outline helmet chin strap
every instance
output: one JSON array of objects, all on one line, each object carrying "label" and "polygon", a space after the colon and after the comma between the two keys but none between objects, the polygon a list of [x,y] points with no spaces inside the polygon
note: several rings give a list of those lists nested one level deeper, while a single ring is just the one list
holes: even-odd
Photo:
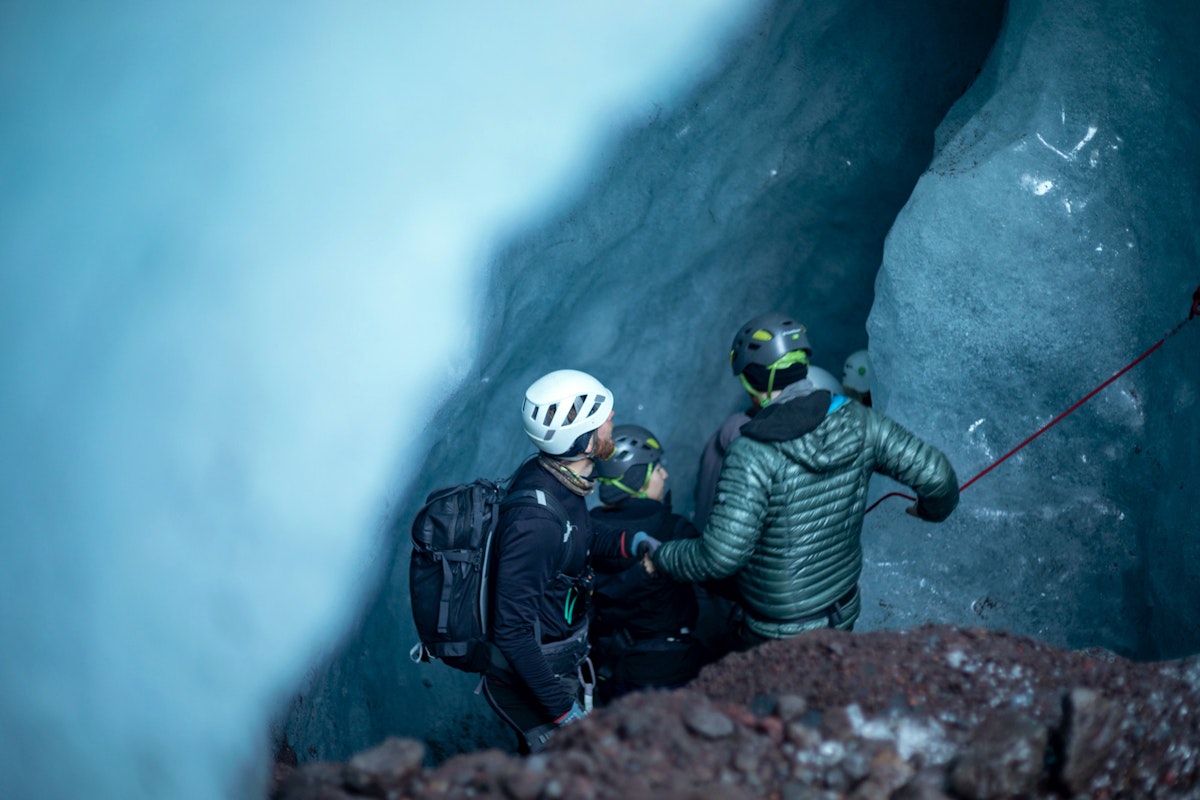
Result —
[{"label": "helmet chin strap", "polygon": [[562,455],[553,457],[561,461],[569,463],[573,463],[578,461],[592,459],[595,451],[595,430],[586,435],[589,435],[588,445],[582,453],[575,455]]},{"label": "helmet chin strap", "polygon": [[[749,393],[759,401],[759,407],[765,407],[771,402],[771,390],[769,387],[767,392],[762,392],[753,387],[747,379],[744,374],[738,374],[740,379],[748,393]],[[774,369],[770,374],[770,381],[773,385],[774,373]]]}]

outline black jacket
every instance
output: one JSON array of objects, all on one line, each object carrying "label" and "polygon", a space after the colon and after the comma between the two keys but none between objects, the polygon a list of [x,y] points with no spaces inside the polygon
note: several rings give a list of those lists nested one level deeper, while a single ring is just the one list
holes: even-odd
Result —
[{"label": "black jacket", "polygon": [[[679,636],[682,630],[695,631],[698,614],[698,604],[693,584],[678,582],[660,573],[650,574],[636,563],[619,573],[608,575],[597,575],[594,596],[594,618],[591,631],[593,638],[609,636],[621,629],[628,631],[635,639]],[[591,510],[592,518],[605,527],[623,527],[632,535],[638,531],[644,531],[662,542],[699,536],[699,531],[689,522],[671,511],[670,504],[643,498],[631,498],[615,507],[602,507]]]},{"label": "black jacket", "polygon": [[491,638],[519,680],[529,687],[551,720],[569,711],[574,700],[557,680],[539,645],[563,640],[582,630],[588,619],[586,582],[592,565],[603,571],[618,571],[633,563],[628,541],[633,536],[621,528],[594,531],[584,498],[568,489],[533,458],[520,467],[509,490],[539,489],[554,497],[569,518],[569,531],[548,510],[535,506],[516,506],[504,510],[498,527],[493,588]]}]

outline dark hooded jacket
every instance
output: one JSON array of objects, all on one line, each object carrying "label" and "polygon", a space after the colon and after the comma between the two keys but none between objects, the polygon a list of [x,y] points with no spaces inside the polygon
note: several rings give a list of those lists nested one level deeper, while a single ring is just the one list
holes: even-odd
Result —
[{"label": "dark hooded jacket", "polygon": [[[747,627],[766,638],[784,638],[830,624],[821,612],[854,591],[862,568],[861,532],[870,475],[877,471],[913,488],[918,497],[918,515],[933,522],[947,518],[958,502],[957,476],[945,455],[885,416],[852,400],[796,383],[744,425],[729,448],[717,486],[714,505],[701,539],[663,543],[654,556],[655,567],[682,581],[702,581],[734,575],[746,613]],[[851,628],[861,607],[856,593],[842,612],[840,627]]]},{"label": "dark hooded jacket", "polygon": [[[596,637],[610,636],[622,628],[636,638],[673,637],[695,629],[698,616],[698,603],[693,587],[659,574],[648,574],[638,562],[618,573],[596,575],[592,635]],[[691,523],[671,511],[669,500],[662,502],[646,498],[631,498],[618,505],[595,508],[591,512],[592,518],[604,527],[646,532],[661,542],[697,537],[699,533]]]},{"label": "dark hooded jacket", "polygon": [[570,491],[533,459],[526,462],[515,475],[509,490],[538,489],[554,497],[570,522],[565,527],[546,509],[535,506],[517,506],[504,509],[497,529],[495,570],[493,582],[491,639],[506,662],[495,676],[508,683],[519,682],[527,685],[550,720],[570,711],[573,699],[561,684],[542,650],[545,645],[564,641],[576,635],[586,636],[591,569],[618,572],[636,561],[629,549],[629,538],[623,528],[593,525],[584,498]]},{"label": "dark hooded jacket", "polygon": [[740,435],[742,427],[752,419],[751,414],[745,411],[739,411],[729,416],[707,442],[702,452],[694,492],[694,501],[693,522],[698,529],[703,530],[710,514],[715,496],[717,483],[725,457],[732,442]]}]

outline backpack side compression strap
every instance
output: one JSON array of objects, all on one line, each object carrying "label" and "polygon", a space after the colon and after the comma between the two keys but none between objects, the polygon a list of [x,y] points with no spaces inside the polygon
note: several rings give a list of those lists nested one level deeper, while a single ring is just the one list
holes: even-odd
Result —
[{"label": "backpack side compression strap", "polygon": [[[446,550],[436,554],[436,559],[441,562],[443,576],[437,623],[437,632],[442,635],[447,632],[450,614],[453,584],[452,573],[455,563],[480,564],[480,557],[477,551],[468,549]],[[495,520],[497,516],[499,503],[486,495],[483,487],[477,484],[471,487],[472,528],[470,542],[481,542],[483,531],[485,506],[494,506],[487,510],[488,518]]]}]

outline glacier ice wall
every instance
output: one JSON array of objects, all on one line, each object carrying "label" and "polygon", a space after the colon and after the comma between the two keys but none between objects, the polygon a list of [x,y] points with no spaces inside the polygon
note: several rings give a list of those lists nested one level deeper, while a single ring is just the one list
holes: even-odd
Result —
[{"label": "glacier ice wall", "polygon": [[423,8],[407,4],[118,4],[95,8],[9,2],[0,16],[0,453],[0,732],[0,797],[204,798],[258,795],[265,766],[268,722],[314,660],[341,635],[380,578],[380,529],[389,495],[417,471],[413,453],[428,415],[471,362],[479,329],[471,302],[493,240],[572,186],[604,133],[629,116],[631,99],[702,74],[718,41],[752,6],[709,0],[653,4],[590,2],[553,7],[473,2]]},{"label": "glacier ice wall", "polygon": [[507,476],[532,449],[515,417],[525,387],[545,371],[566,366],[592,371],[615,391],[617,420],[650,426],[667,447],[677,508],[687,512],[700,447],[728,412],[744,401],[744,392],[728,370],[728,347],[736,325],[769,307],[790,310],[808,323],[817,363],[839,374],[843,357],[866,344],[865,324],[886,232],[932,155],[934,129],[982,66],[999,27],[1001,3],[935,2],[899,5],[825,0],[775,4],[725,53],[715,76],[680,94],[649,97],[637,122],[598,157],[596,167],[573,200],[508,242],[495,257],[482,311],[486,316],[478,366],[441,406],[420,474],[398,505],[395,570],[344,649],[327,666],[316,670],[290,712],[285,732],[304,757],[341,758],[392,733],[429,739],[438,754],[487,745],[511,746],[511,738],[473,689],[477,681],[436,664],[409,666],[404,655],[415,639],[407,599],[407,525],[418,502],[431,488],[481,475]]},{"label": "glacier ice wall", "polygon": [[[981,78],[939,127],[937,153],[889,234],[868,327],[881,407],[914,429],[936,435],[966,483],[1147,350],[1187,317],[1200,274],[1197,210],[1200,166],[1196,153],[1200,124],[1200,8],[1189,2],[1101,2],[1073,4],[1013,0],[1000,38]],[[1142,659],[1166,658],[1200,650],[1200,619],[1193,609],[1200,578],[1197,501],[1200,322],[1192,322],[1137,366],[965,491],[960,511],[943,527],[904,532],[891,523],[869,526],[864,625],[905,625],[929,619],[1012,629],[1068,646],[1100,645]],[[878,523],[894,516],[880,506]]]},{"label": "glacier ice wall", "polygon": [[[964,481],[1154,342],[1181,318],[1196,282],[1197,13],[1183,0],[1066,5],[1014,0],[998,38],[1001,2],[934,0],[901,4],[824,0],[774,4],[728,49],[719,37],[756,7],[711,2],[446,9],[292,6],[286,13],[217,3],[198,10],[142,4],[93,10],[10,4],[1,12],[0,129],[0,470],[0,730],[0,796],[65,796],[83,782],[96,797],[233,797],[256,785],[269,715],[305,758],[341,757],[388,734],[426,736],[442,752],[506,740],[467,678],[410,664],[404,525],[429,487],[479,474],[505,475],[529,449],[512,418],[526,383],[558,365],[589,368],[616,388],[620,417],[658,429],[670,452],[677,507],[685,511],[702,440],[742,398],[723,361],[733,325],[769,307],[800,314],[827,370],[868,342],[880,374],[879,405],[948,452]],[[1196,613],[1196,322],[1140,366],[970,490],[950,524],[927,527],[889,501],[867,517],[864,629],[936,620],[1006,627],[1069,645],[1098,644],[1147,659],[1200,649]]]}]

